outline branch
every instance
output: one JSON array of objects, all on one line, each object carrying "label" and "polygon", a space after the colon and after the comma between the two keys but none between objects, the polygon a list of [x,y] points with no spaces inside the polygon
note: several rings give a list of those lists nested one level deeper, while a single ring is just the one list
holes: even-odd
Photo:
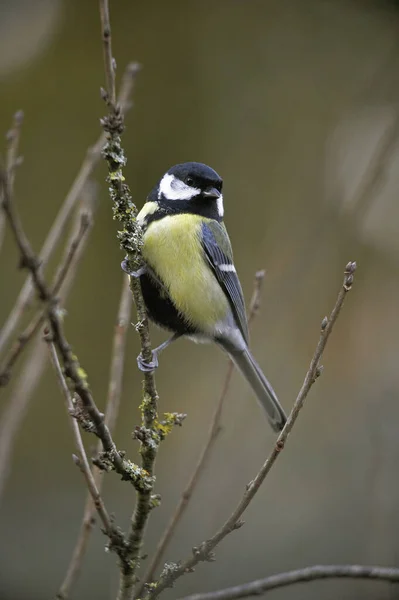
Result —
[{"label": "branch", "polygon": [[[44,269],[57,245],[62,237],[62,233],[71,214],[82,194],[83,190],[95,167],[99,162],[106,137],[104,132],[88,151],[77,175],[56,217],[39,254],[39,260],[42,268]],[[2,353],[16,329],[25,311],[29,306],[34,294],[34,288],[30,275],[26,280],[8,318],[0,332],[0,353]],[[126,113],[131,104],[131,99],[138,64],[132,63],[127,66],[121,85],[118,102],[121,112]]]},{"label": "branch", "polygon": [[83,443],[78,423],[74,416],[75,408],[73,400],[64,376],[50,332],[48,330],[45,334],[45,339],[47,343],[51,362],[53,366],[66,403],[78,456],[73,455],[73,459],[85,478],[88,489],[93,502],[104,528],[105,533],[109,539],[109,548],[114,550],[118,555],[123,565],[125,562],[126,542],[124,536],[113,524],[99,491],[92,473]]},{"label": "branch", "polygon": [[46,306],[46,316],[52,335],[52,339],[61,357],[65,376],[69,378],[72,389],[81,401],[75,409],[75,415],[80,421],[82,426],[96,435],[101,440],[104,452],[96,463],[106,470],[114,469],[124,480],[128,480],[137,489],[152,489],[153,477],[143,469],[124,458],[124,453],[120,453],[117,449],[107,426],[104,421],[104,415],[98,410],[91,393],[85,372],[80,365],[69,344],[64,334],[61,315],[57,305],[56,299],[52,294],[45,281],[37,259],[25,234],[8,192],[8,182],[6,173],[0,171],[0,184],[3,188],[3,206],[21,256],[21,265],[30,271],[39,298]]},{"label": "branch", "polygon": [[[120,222],[122,228],[118,233],[121,249],[125,252],[128,265],[131,270],[137,270],[141,263],[142,232],[136,221],[137,209],[132,200],[129,187],[125,182],[123,171],[126,161],[121,142],[121,136],[124,130],[124,120],[119,105],[115,103],[115,62],[112,55],[111,36],[111,29],[108,0],[99,0],[105,72],[107,89],[102,91],[102,96],[108,107],[108,115],[100,120],[108,140],[102,152],[107,164],[109,174],[107,180],[113,207],[114,219]],[[146,488],[137,490],[136,504],[132,518],[129,540],[131,569],[121,573],[118,600],[130,600],[133,596],[137,569],[140,564],[140,554],[146,527],[151,509],[159,503],[159,498],[152,496],[153,483]],[[161,438],[157,412],[158,396],[153,372],[146,372],[144,376],[143,400],[141,405],[142,413],[142,425],[135,433],[140,442],[140,452],[142,459],[142,468],[154,482],[155,460]],[[130,284],[137,310],[138,322],[136,328],[140,336],[142,357],[147,361],[152,360],[152,354],[148,322],[139,279],[131,277]]]},{"label": "branch", "polygon": [[112,55],[112,47],[111,30],[109,8],[109,4],[107,0],[100,0],[100,16],[102,28],[103,53],[105,74],[106,76],[106,88],[110,105],[115,109],[115,102],[116,98],[115,93],[115,78],[116,62]]},{"label": "branch", "polygon": [[119,409],[122,390],[123,375],[127,334],[130,324],[132,301],[132,296],[130,292],[128,277],[123,276],[121,295],[116,324],[115,325],[112,354],[110,372],[107,400],[105,414],[105,420],[111,430],[114,430]]},{"label": "branch", "polygon": [[[18,111],[14,116],[13,124],[6,137],[8,144],[6,163],[6,169],[9,180],[10,190],[11,194],[13,191],[16,167],[20,164],[20,159],[18,156],[18,151],[21,128],[24,116],[22,111]],[[5,217],[4,213],[0,210],[0,252],[2,247],[4,236]]]},{"label": "branch", "polygon": [[37,337],[29,353],[27,360],[20,377],[16,379],[16,385],[1,416],[0,427],[0,504],[6,487],[7,480],[11,470],[14,446],[15,446],[18,432],[24,420],[30,404],[43,373],[47,358],[45,346],[41,338]]},{"label": "branch", "polygon": [[[143,578],[143,582],[136,595],[138,598],[142,594],[146,583],[153,581],[156,570],[162,557],[174,534],[176,528],[187,508],[202,473],[208,460],[216,440],[221,429],[221,418],[224,402],[228,392],[234,368],[234,364],[229,359],[229,364],[227,370],[222,390],[209,428],[208,437],[204,445],[194,470],[182,494],[179,502],[158,544],[153,558]],[[255,274],[254,288],[249,309],[248,322],[250,325],[260,308],[260,303],[261,289],[265,273],[262,269]]]},{"label": "branch", "polygon": [[273,449],[253,481],[248,484],[243,497],[231,515],[224,524],[212,537],[193,548],[193,555],[184,561],[177,563],[170,563],[166,564],[158,582],[148,585],[146,600],[152,600],[158,597],[160,593],[168,587],[172,587],[175,581],[184,574],[191,572],[200,561],[214,561],[214,549],[226,536],[243,525],[241,517],[254,497],[279,456],[296,421],[300,411],[312,386],[323,370],[319,363],[325,347],[348,292],[352,286],[356,266],[356,262],[350,262],[346,265],[343,283],[332,311],[329,318],[326,317],[322,320],[320,338],[302,386],[287,420],[286,424],[277,439]]},{"label": "branch", "polygon": [[[126,343],[131,311],[132,297],[129,286],[128,278],[124,276],[120,303],[115,328],[111,364],[109,385],[105,413],[105,422],[112,433],[114,429],[119,409],[122,387],[123,372]],[[65,600],[69,595],[71,589],[76,582],[78,578],[91,532],[95,523],[94,516],[95,507],[90,492],[86,500],[83,518],[78,536],[67,572],[56,597],[60,600]],[[101,493],[104,472],[93,466],[93,478],[99,493]],[[100,442],[97,447],[97,455],[101,450]]]},{"label": "branch", "polygon": [[8,145],[6,165],[6,169],[8,174],[11,193],[12,191],[13,193],[15,176],[15,172],[21,161],[21,157],[19,157],[19,142],[24,115],[22,110],[15,112],[13,124],[7,135]]},{"label": "branch", "polygon": [[271,590],[292,585],[298,583],[337,578],[360,579],[369,579],[395,583],[399,583],[399,569],[395,568],[387,568],[376,566],[348,565],[317,565],[270,576],[263,579],[256,580],[248,583],[212,592],[195,594],[183,598],[180,600],[231,600],[260,595]]},{"label": "branch", "polygon": [[[31,400],[34,396],[35,391],[43,373],[47,360],[46,349],[41,338],[36,335],[36,338],[22,374],[18,378],[16,387],[13,391],[7,407],[4,412],[0,424],[0,500],[4,490],[11,462],[11,455],[16,434],[25,416]],[[74,282],[78,266],[83,256],[89,237],[90,227],[85,236],[81,241],[73,258],[73,262],[59,291],[60,298],[65,303]],[[76,236],[79,226],[79,222],[77,222],[65,247],[66,252],[72,239]],[[87,205],[87,210],[93,211],[95,203],[90,201]],[[91,212],[89,221],[93,221],[93,213]],[[91,192],[94,189],[90,187]]]},{"label": "branch", "polygon": [[87,486],[107,534],[111,539],[114,529],[110,517],[106,509],[93,478],[77,421],[74,416],[75,410],[74,402],[63,374],[54,344],[48,329],[45,333],[45,339],[48,345],[49,353],[51,362],[56,373],[57,379],[65,399],[66,407],[68,412],[73,433],[76,447],[79,456],[74,458],[74,462],[79,466],[86,480]]},{"label": "branch", "polygon": [[[63,258],[59,266],[52,285],[51,294],[55,297],[60,290],[68,273],[71,268],[76,268],[78,263],[75,259],[78,253],[79,248],[84,242],[91,229],[93,223],[92,218],[92,208],[89,206],[84,206],[80,212],[78,230],[74,229],[70,238],[67,243]],[[23,330],[0,366],[0,387],[8,384],[11,376],[12,369],[23,351],[38,331],[45,321],[45,311],[39,311],[31,320],[27,327]]]}]

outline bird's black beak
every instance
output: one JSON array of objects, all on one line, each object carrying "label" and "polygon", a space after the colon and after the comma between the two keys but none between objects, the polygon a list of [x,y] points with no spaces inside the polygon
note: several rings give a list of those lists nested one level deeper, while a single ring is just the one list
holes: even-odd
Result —
[{"label": "bird's black beak", "polygon": [[208,189],[202,192],[202,195],[206,198],[213,199],[217,200],[216,199],[220,198],[221,194],[216,188],[212,187],[213,188],[208,188]]}]

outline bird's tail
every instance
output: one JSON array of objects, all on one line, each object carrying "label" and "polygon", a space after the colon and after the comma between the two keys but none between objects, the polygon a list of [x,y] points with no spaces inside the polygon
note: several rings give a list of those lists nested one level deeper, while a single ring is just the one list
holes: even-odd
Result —
[{"label": "bird's tail", "polygon": [[258,400],[265,411],[270,424],[274,431],[281,431],[285,424],[287,419],[284,411],[280,404],[274,391],[271,385],[256,362],[248,348],[241,350],[232,350],[231,347],[228,348],[222,344],[239,370],[251,386]]}]

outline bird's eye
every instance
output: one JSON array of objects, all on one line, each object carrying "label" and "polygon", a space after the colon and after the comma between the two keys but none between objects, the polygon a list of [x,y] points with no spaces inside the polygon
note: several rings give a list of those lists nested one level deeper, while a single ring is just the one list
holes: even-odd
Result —
[{"label": "bird's eye", "polygon": [[223,182],[221,181],[217,183],[215,187],[216,187],[216,188],[220,193],[222,190]]},{"label": "bird's eye", "polygon": [[187,177],[186,180],[187,185],[192,186],[193,186],[194,182],[193,178],[191,177]]}]

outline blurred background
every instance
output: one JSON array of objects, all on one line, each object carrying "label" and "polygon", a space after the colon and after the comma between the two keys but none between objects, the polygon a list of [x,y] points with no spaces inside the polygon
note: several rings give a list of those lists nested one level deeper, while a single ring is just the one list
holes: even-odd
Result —
[{"label": "blurred background", "polygon": [[[195,573],[181,579],[165,599],[231,585],[292,568],[321,563],[360,563],[398,566],[399,356],[399,207],[397,190],[399,182],[399,4],[380,0],[226,0],[198,2],[120,0],[111,4],[114,51],[120,77],[127,62],[137,59],[144,67],[139,77],[123,143],[129,160],[126,175],[138,206],[163,172],[175,163],[192,160],[208,163],[223,176],[226,218],[246,299],[250,299],[255,270],[266,269],[261,311],[252,332],[252,349],[288,411],[293,404],[317,341],[321,319],[332,309],[347,260],[358,260],[357,279],[323,359],[326,370],[312,390],[287,447],[245,516],[246,525],[219,545],[216,563],[199,565]],[[98,90],[104,83],[98,4],[96,0],[1,0],[0,5],[0,131],[7,132],[17,108],[26,112],[20,147],[25,160],[16,176],[16,201],[32,243],[38,252],[90,145],[100,134],[99,119],[105,110]],[[0,504],[0,596],[2,600],[53,598],[65,574],[78,531],[86,492],[80,473],[72,463],[73,439],[53,372],[47,366],[36,388],[24,384],[32,349],[28,350],[8,386],[0,390],[3,424],[11,402],[21,406],[12,420],[16,431],[3,472]],[[161,410],[189,413],[183,427],[174,431],[162,445],[157,464],[157,490],[162,496],[162,506],[153,512],[144,549],[150,555],[198,458],[224,378],[227,362],[217,348],[179,341],[163,355],[157,377]],[[181,559],[225,520],[270,450],[275,439],[245,383],[236,374],[223,413],[223,429],[194,498],[164,558]],[[104,164],[94,172],[100,187],[94,229],[67,306],[66,333],[87,372],[98,405],[105,406],[112,338],[122,280],[121,261],[105,180]],[[115,556],[104,552],[105,539],[97,528],[90,541],[82,575],[71,598],[114,599],[118,580]],[[326,581],[273,592],[276,599],[397,599],[399,590],[387,583]],[[130,436],[139,419],[141,377],[136,367],[139,340],[132,329],[129,334],[122,406],[114,438],[137,461],[137,444]],[[24,281],[13,240],[7,230],[0,258],[0,326],[4,323]],[[113,474],[106,476],[104,496],[118,523],[127,529],[134,502],[133,489]],[[160,343],[166,335],[154,330],[153,343]],[[46,272],[52,273],[61,248]]]}]

